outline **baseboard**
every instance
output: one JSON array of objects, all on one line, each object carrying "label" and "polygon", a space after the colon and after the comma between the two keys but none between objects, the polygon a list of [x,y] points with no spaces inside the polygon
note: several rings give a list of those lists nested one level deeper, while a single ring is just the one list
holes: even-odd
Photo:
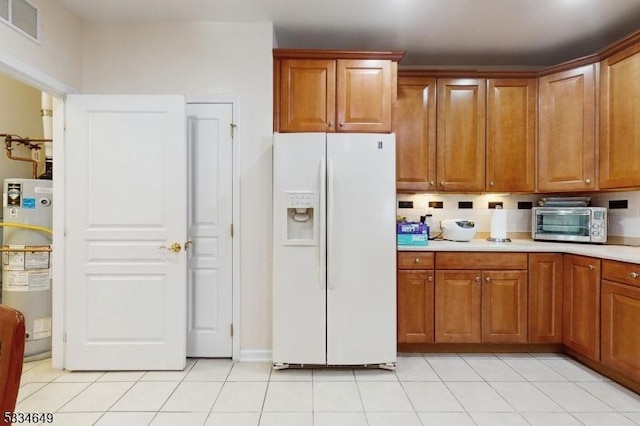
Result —
[{"label": "baseboard", "polygon": [[253,350],[240,350],[240,361],[245,362],[272,362],[272,350],[262,349],[255,349]]}]

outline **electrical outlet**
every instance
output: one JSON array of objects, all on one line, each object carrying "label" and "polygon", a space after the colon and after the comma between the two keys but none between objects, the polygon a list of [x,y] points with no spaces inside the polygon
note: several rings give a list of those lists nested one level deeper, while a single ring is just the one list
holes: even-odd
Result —
[{"label": "electrical outlet", "polygon": [[31,152],[31,158],[35,161],[40,162],[41,160],[41,150],[39,149],[33,149]]}]

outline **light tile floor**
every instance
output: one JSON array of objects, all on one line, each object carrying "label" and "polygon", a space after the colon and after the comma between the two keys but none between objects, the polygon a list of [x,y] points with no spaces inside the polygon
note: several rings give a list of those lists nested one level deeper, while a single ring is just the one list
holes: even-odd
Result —
[{"label": "light tile floor", "polygon": [[69,372],[52,369],[50,359],[24,364],[17,412],[53,412],[55,426],[119,425],[252,426],[421,426],[452,426],[483,425],[498,426],[541,425],[640,426],[640,396],[616,384],[565,356],[557,354],[406,354],[399,356],[396,371],[369,369],[297,369],[273,371],[268,363],[235,363],[229,360],[189,359],[184,372]]}]

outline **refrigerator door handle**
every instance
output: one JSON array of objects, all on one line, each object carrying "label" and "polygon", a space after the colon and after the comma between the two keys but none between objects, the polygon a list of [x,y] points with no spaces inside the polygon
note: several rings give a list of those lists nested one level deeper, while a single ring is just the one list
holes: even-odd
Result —
[{"label": "refrigerator door handle", "polygon": [[327,240],[326,231],[326,215],[327,169],[324,157],[320,162],[320,168],[319,173],[320,185],[319,219],[319,237],[320,241],[319,254],[319,269],[320,279],[319,281],[321,290],[325,290],[327,285],[327,261],[326,238]]},{"label": "refrigerator door handle", "polygon": [[334,266],[333,257],[333,253],[336,247],[332,247],[333,240],[334,214],[334,171],[333,160],[329,157],[327,167],[327,206],[328,204],[327,213],[327,231],[326,235],[328,248],[327,253],[327,275],[328,289],[334,289],[333,281],[333,270]]}]

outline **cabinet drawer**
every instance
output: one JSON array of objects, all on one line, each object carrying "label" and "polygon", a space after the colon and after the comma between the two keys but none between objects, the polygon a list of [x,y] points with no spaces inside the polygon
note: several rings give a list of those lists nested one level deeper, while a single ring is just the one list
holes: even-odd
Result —
[{"label": "cabinet drawer", "polygon": [[434,261],[434,253],[430,252],[398,252],[397,269],[433,269]]},{"label": "cabinet drawer", "polygon": [[602,265],[602,278],[604,279],[640,287],[640,265],[615,261],[603,260]]},{"label": "cabinet drawer", "polygon": [[435,263],[437,269],[509,269],[514,270],[527,269],[528,258],[527,253],[506,253],[484,252],[437,252]]}]

